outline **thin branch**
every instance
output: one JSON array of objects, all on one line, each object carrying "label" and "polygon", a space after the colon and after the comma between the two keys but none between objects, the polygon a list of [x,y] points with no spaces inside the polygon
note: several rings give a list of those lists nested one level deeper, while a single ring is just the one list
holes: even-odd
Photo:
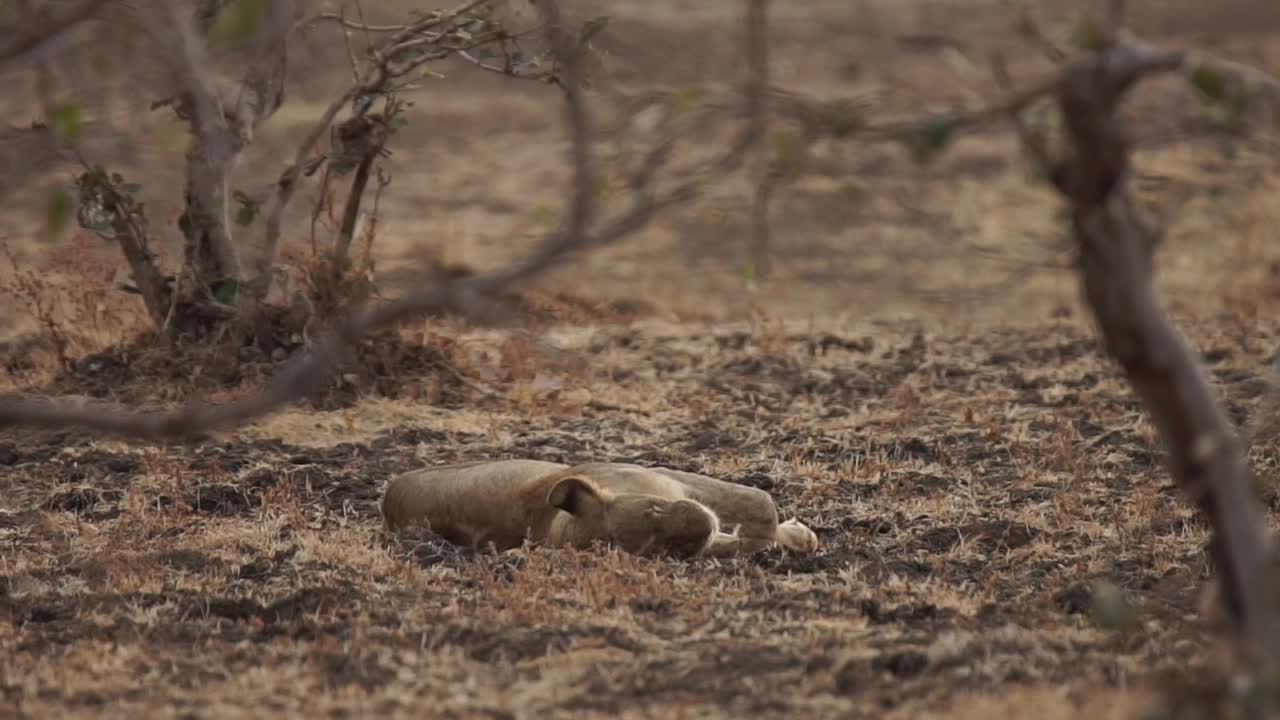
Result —
[{"label": "thin branch", "polygon": [[[353,0],[358,15],[362,24],[365,22],[365,17],[361,0]],[[372,32],[366,29],[363,32],[367,47],[373,47]]]},{"label": "thin branch", "polygon": [[701,120],[725,106],[709,102],[701,110],[688,113],[683,122],[668,131],[646,156],[631,179],[630,184],[634,197],[630,208],[592,235],[587,244],[593,247],[610,244],[644,228],[658,212],[689,203],[702,196],[713,181],[718,181],[741,166],[750,150],[760,141],[767,123],[766,96],[770,94],[767,70],[767,0],[747,0],[747,13],[745,50],[748,73],[743,100],[749,110],[747,124],[724,152],[709,162],[697,165],[683,173],[684,179],[660,194],[653,190],[652,185],[659,169],[668,161],[676,142]]},{"label": "thin branch", "polygon": [[355,154],[356,167],[344,210],[337,240],[331,256],[336,260],[346,259],[353,238],[363,196],[373,164],[383,149],[388,130],[387,126],[399,112],[399,104],[393,99],[388,99],[384,113],[377,116],[356,116],[339,127],[338,137],[342,138],[344,154]]},{"label": "thin branch", "polygon": [[[1020,144],[1038,170],[1046,177],[1050,176],[1052,168],[1052,161],[1048,148],[1046,138],[1036,133],[1026,121],[1019,110],[1008,113],[1009,117],[1019,137]],[[1014,86],[1003,56],[997,52],[992,58],[992,64],[993,74],[998,85],[1007,92]]]},{"label": "thin branch", "polygon": [[558,233],[552,233],[531,256],[507,269],[473,279],[476,289],[484,295],[499,291],[544,271],[576,249],[588,245],[588,232],[595,210],[593,163],[591,157],[591,125],[588,111],[582,97],[582,54],[585,50],[577,46],[574,39],[563,26],[559,8],[555,2],[543,0],[538,5],[554,55],[561,64],[562,74],[558,81],[566,100],[566,121],[574,139],[571,158],[574,175],[574,192],[566,227]]},{"label": "thin branch", "polygon": [[370,260],[372,249],[372,243],[376,233],[380,218],[381,200],[384,191],[391,181],[391,176],[380,164],[377,170],[377,186],[374,193],[373,204],[368,223],[363,234],[363,255],[358,266],[367,268],[371,266]]},{"label": "thin branch", "polygon": [[360,23],[349,20],[341,13],[322,13],[306,21],[308,25],[322,20],[335,22],[345,29],[358,30],[366,32],[389,33],[403,32],[409,29],[411,25],[372,25],[364,23]]},{"label": "thin branch", "polygon": [[280,235],[284,211],[291,199],[308,156],[321,136],[328,130],[336,116],[349,101],[355,97],[361,86],[353,86],[330,104],[295,151],[293,162],[282,173],[275,185],[275,191],[271,198],[264,229],[264,242],[256,272],[254,294],[260,297],[265,296],[271,281],[271,271]]},{"label": "thin branch", "polygon": [[352,79],[354,83],[359,83],[360,79],[359,67],[359,63],[356,57],[352,43],[351,33],[345,25],[341,26],[344,42],[352,72]]},{"label": "thin branch", "polygon": [[361,160],[354,174],[344,211],[337,241],[334,250],[334,257],[340,259],[347,256],[352,240],[359,215],[359,209],[364,191],[371,173],[372,165],[376,158],[376,154],[368,154]]},{"label": "thin branch", "polygon": [[751,226],[752,230],[751,245],[751,253],[756,278],[762,281],[770,275],[772,268],[770,209],[776,191],[788,175],[781,162],[771,161],[756,188],[752,205]]},{"label": "thin branch", "polygon": [[92,17],[100,8],[106,4],[106,0],[83,0],[79,4],[61,16],[50,18],[18,34],[16,38],[0,48],[0,73],[6,72],[21,63],[42,55],[53,45],[59,42],[69,30]]},{"label": "thin branch", "polygon": [[764,132],[767,121],[766,115],[768,96],[766,91],[769,85],[768,61],[768,0],[746,0],[746,58],[748,69],[748,77],[745,94],[749,123],[747,131],[749,140],[753,143],[759,141]]},{"label": "thin branch", "polygon": [[[747,112],[749,116],[748,133],[752,144],[757,145],[762,141],[767,123],[768,95],[766,91],[769,85],[768,68],[768,0],[748,0],[746,12],[747,57],[749,76],[746,97]],[[763,279],[768,276],[771,267],[769,209],[774,189],[784,172],[775,162],[770,161],[758,186],[753,207],[751,249],[755,262],[756,278]]]},{"label": "thin branch", "polygon": [[81,159],[84,171],[77,179],[79,198],[78,220],[82,226],[92,230],[105,239],[115,241],[120,247],[128,264],[137,292],[141,295],[148,313],[157,326],[164,327],[176,299],[159,269],[149,246],[147,220],[142,206],[125,187],[103,169],[91,167]]},{"label": "thin branch", "polygon": [[320,216],[327,206],[331,205],[332,201],[329,190],[331,175],[330,166],[326,163],[323,169],[317,201],[313,207],[310,219],[309,236],[312,256],[317,256],[319,251],[316,239],[316,227]]},{"label": "thin branch", "polygon": [[[1004,97],[976,110],[945,113],[878,124],[862,123],[856,114],[859,110],[812,98],[793,91],[774,88],[769,89],[775,113],[805,122],[818,122],[825,134],[852,141],[871,142],[899,142],[910,138],[928,124],[944,121],[956,134],[984,129],[996,122],[1014,117],[1036,102],[1053,96],[1080,65],[1093,62],[1087,56],[1065,66],[1027,88],[1009,93]],[[1189,71],[1204,67],[1234,85],[1228,92],[1263,101],[1280,108],[1280,79],[1258,68],[1200,51],[1168,49],[1152,45],[1125,33],[1121,33],[1119,43],[1129,53],[1131,61],[1141,65],[1156,64],[1160,72]]]},{"label": "thin branch", "polygon": [[455,55],[483,70],[509,77],[528,80],[545,80],[553,76],[553,72],[548,70],[542,70],[534,72],[528,72],[520,69],[513,65],[501,66],[486,62],[476,57],[469,52],[461,49]]},{"label": "thin branch", "polygon": [[342,15],[333,13],[320,13],[305,24],[310,24],[323,20],[335,21],[352,29],[374,32],[396,33],[402,36],[406,36],[440,26],[450,24],[459,17],[491,1],[489,0],[470,0],[452,11],[436,14],[422,19],[410,24],[386,26],[376,26],[363,23],[356,23],[345,19]]},{"label": "thin branch", "polygon": [[[396,64],[395,58],[424,45],[437,45],[445,33],[426,33],[430,29],[449,26],[488,0],[470,0],[453,10],[428,17],[397,29],[383,45],[373,51],[374,63],[360,77],[358,81],[330,104],[296,149],[292,163],[280,174],[267,208],[260,253],[251,285],[250,297],[262,299],[270,288],[272,267],[279,243],[284,212],[293,197],[301,171],[316,144],[346,105],[358,98],[371,96],[383,91],[390,82],[411,72],[422,65],[458,52],[459,48],[436,48],[404,63]],[[491,41],[495,36],[476,41],[480,43]]]}]

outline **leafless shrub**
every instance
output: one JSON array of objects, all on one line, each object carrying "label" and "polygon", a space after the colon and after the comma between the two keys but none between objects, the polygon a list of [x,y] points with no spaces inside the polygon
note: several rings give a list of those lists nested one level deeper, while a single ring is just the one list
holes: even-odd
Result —
[{"label": "leafless shrub", "polygon": [[[119,406],[107,412],[22,398],[11,399],[13,414],[3,411],[4,424],[32,421],[45,427],[69,422],[101,431],[151,439],[188,438],[250,420],[295,399],[325,381],[346,350],[362,335],[424,314],[445,312],[493,318],[502,310],[498,297],[553,267],[570,254],[615,242],[643,228],[658,210],[689,202],[701,194],[709,178],[736,168],[755,141],[761,123],[752,119],[721,156],[682,171],[664,192],[655,189],[657,175],[670,158],[679,128],[663,134],[639,160],[627,179],[631,200],[628,207],[596,228],[596,177],[589,145],[592,134],[581,82],[582,35],[565,28],[554,3],[538,4],[549,44],[549,68],[540,77],[561,87],[566,100],[566,119],[573,136],[574,183],[565,223],[550,233],[533,253],[503,269],[460,278],[437,277],[400,298],[380,304],[356,302],[306,354],[294,359],[257,395],[229,405],[213,406],[197,401],[177,413],[136,413]],[[300,146],[293,164],[283,172],[266,210],[264,259],[272,256],[279,236],[281,214],[307,164],[306,155],[345,104],[392,92],[396,83],[422,64],[475,44],[450,40],[450,29],[483,3],[473,1],[452,11],[426,17],[392,31],[356,84],[331,104]],[[764,48],[763,0],[753,0],[747,30],[749,48]],[[745,96],[749,99],[765,91],[762,62],[753,62]],[[209,225],[199,235],[216,246],[223,234],[214,218],[205,217]],[[213,296],[200,306],[231,317],[235,308]],[[370,152],[358,152],[357,168],[380,149],[381,141],[356,143]],[[340,235],[330,258],[342,258],[350,244]],[[492,41],[505,39],[501,30],[492,30]],[[268,269],[260,264],[258,279],[268,277]],[[234,296],[240,284],[233,282],[230,291]],[[517,72],[515,67],[501,69],[505,73]],[[360,202],[354,192],[348,202]],[[249,298],[260,297],[261,286]]]}]

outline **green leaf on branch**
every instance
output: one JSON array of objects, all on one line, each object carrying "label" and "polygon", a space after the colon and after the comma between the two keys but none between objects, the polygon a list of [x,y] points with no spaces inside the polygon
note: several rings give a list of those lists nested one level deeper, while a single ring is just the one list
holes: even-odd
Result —
[{"label": "green leaf on branch", "polygon": [[1073,34],[1073,41],[1079,47],[1086,50],[1097,52],[1105,49],[1108,44],[1108,37],[1102,26],[1094,18],[1085,18],[1075,26]]},{"label": "green leaf on branch", "polygon": [[231,278],[225,278],[214,282],[211,286],[210,290],[214,298],[219,302],[225,304],[230,304],[234,301],[239,289],[239,282]]},{"label": "green leaf on branch", "polygon": [[788,175],[795,171],[800,164],[802,151],[799,133],[791,129],[781,129],[774,132],[773,140],[775,155],[775,161],[783,170]]},{"label": "green leaf on branch", "polygon": [[231,0],[220,9],[207,34],[208,43],[212,46],[226,48],[238,46],[250,38],[256,31],[271,0]]},{"label": "green leaf on branch", "polygon": [[831,128],[831,132],[834,137],[843,139],[851,136],[865,128],[866,124],[865,120],[861,114],[852,111],[847,114],[839,116],[832,124]]},{"label": "green leaf on branch", "polygon": [[670,98],[670,103],[673,113],[677,114],[689,111],[693,109],[702,97],[700,90],[696,88],[681,88],[672,92]]},{"label": "green leaf on branch", "polygon": [[1228,81],[1226,75],[1218,69],[1207,64],[1202,63],[1193,68],[1189,75],[1189,81],[1200,93],[1213,102],[1220,102],[1226,98],[1228,91]]},{"label": "green leaf on branch", "polygon": [[537,223],[548,226],[554,225],[557,220],[557,213],[551,208],[541,204],[534,209],[534,219]]},{"label": "green leaf on branch", "polygon": [[69,142],[75,143],[81,135],[82,126],[80,105],[75,100],[57,104],[52,110],[52,122],[58,133]]},{"label": "green leaf on branch", "polygon": [[237,190],[233,190],[233,198],[239,205],[239,209],[237,213],[236,220],[237,224],[244,226],[251,225],[257,215],[260,204],[241,191]]},{"label": "green leaf on branch", "polygon": [[927,121],[919,125],[910,131],[905,140],[912,160],[918,164],[924,165],[936,158],[949,144],[958,125],[954,117],[944,116]]}]

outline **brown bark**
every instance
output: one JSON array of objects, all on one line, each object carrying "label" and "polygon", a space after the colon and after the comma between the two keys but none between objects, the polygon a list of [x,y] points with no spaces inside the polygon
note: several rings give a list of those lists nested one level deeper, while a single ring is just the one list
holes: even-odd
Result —
[{"label": "brown bark", "polygon": [[141,205],[131,193],[119,175],[110,175],[102,168],[89,168],[77,180],[80,208],[77,216],[82,226],[99,233],[104,239],[118,244],[129,266],[132,278],[150,317],[157,327],[165,327],[172,304],[172,293],[156,262],[156,256],[150,250],[148,220]]},{"label": "brown bark", "polygon": [[263,17],[263,28],[257,32],[249,47],[250,61],[232,96],[221,97],[207,72],[208,58],[196,24],[208,26],[221,3],[196,3],[195,19],[183,12],[177,4],[169,5],[167,18],[150,18],[153,36],[166,46],[182,88],[177,109],[190,123],[193,140],[186,159],[185,209],[179,223],[185,238],[185,259],[200,288],[209,289],[221,280],[244,281],[241,262],[233,237],[227,178],[244,148],[251,142],[256,128],[276,111],[283,101],[287,62],[287,38],[291,27],[293,3],[287,0],[269,3]]},{"label": "brown bark", "polygon": [[[225,128],[217,128],[207,133],[195,133],[186,160],[185,208],[179,219],[179,227],[185,238],[185,262],[201,288],[212,288],[219,280],[240,280],[240,260],[230,234],[225,178],[241,148]],[[210,137],[213,132],[222,136],[217,138]]]},{"label": "brown bark", "polygon": [[1079,269],[1083,291],[1109,353],[1116,359],[1152,417],[1169,454],[1168,465],[1183,491],[1198,506],[1214,529],[1210,552],[1221,579],[1227,608],[1246,647],[1269,662],[1280,658],[1272,568],[1268,560],[1270,542],[1252,486],[1242,445],[1216,398],[1197,354],[1162,309],[1154,285],[1153,255],[1160,234],[1131,199],[1126,185],[1130,145],[1113,113],[1124,93],[1141,75],[1178,68],[1184,57],[1119,47],[1102,51],[1095,60],[1071,68],[1057,91],[1074,151],[1071,158],[1053,170],[1054,183],[1071,203],[1071,225],[1079,251]]},{"label": "brown bark", "polygon": [[132,278],[142,298],[149,315],[159,329],[165,326],[171,304],[171,293],[163,276],[156,265],[154,254],[149,249],[146,237],[135,233],[136,226],[130,217],[118,216],[113,223],[115,235],[131,271]]}]

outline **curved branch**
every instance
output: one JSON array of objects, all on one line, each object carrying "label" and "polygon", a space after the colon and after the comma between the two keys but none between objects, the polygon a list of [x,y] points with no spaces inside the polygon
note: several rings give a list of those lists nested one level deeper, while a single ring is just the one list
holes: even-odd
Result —
[{"label": "curved branch", "polygon": [[1127,189],[1130,143],[1113,115],[1121,98],[1142,77],[1181,67],[1183,55],[1118,45],[1101,51],[1093,60],[1069,67],[1057,94],[1074,152],[1051,171],[1055,185],[1071,204],[1072,228],[1080,254],[1079,269],[1083,291],[1108,349],[1151,414],[1168,451],[1170,469],[1186,496],[1199,506],[1214,530],[1209,549],[1221,578],[1228,611],[1246,648],[1268,664],[1280,660],[1280,634],[1269,553],[1270,540],[1255,498],[1243,446],[1213,392],[1198,355],[1162,308],[1154,284],[1153,255],[1160,233],[1137,208]]}]

